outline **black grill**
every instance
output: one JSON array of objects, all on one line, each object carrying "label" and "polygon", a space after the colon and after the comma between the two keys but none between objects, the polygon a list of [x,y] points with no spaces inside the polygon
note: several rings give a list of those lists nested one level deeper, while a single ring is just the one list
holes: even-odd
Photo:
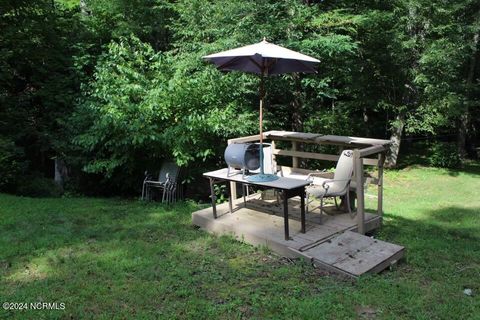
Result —
[{"label": "black grill", "polygon": [[234,143],[227,146],[224,154],[225,160],[228,166],[228,175],[230,175],[230,169],[237,169],[241,170],[244,175],[248,170],[255,170],[259,169],[260,165],[259,144],[243,143]]}]

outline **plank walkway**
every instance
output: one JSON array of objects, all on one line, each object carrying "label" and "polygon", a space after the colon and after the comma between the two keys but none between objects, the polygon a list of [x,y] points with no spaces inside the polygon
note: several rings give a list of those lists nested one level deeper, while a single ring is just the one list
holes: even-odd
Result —
[{"label": "plank walkway", "polygon": [[[306,234],[300,233],[299,201],[289,200],[289,223],[291,240],[284,240],[284,226],[282,206],[273,199],[267,200],[260,200],[258,194],[249,197],[245,208],[242,199],[235,200],[233,213],[228,213],[228,202],[217,206],[218,219],[213,219],[212,208],[206,208],[192,213],[193,224],[209,232],[220,235],[229,234],[247,243],[257,246],[266,246],[281,255],[289,257],[301,257],[309,260],[318,266],[328,270],[355,277],[367,272],[380,272],[403,257],[404,251],[403,247],[356,233],[356,220],[347,213],[341,213],[330,210],[330,214],[308,213],[306,220]],[[381,226],[381,217],[370,213],[365,213],[366,225],[366,232],[371,231]]]}]

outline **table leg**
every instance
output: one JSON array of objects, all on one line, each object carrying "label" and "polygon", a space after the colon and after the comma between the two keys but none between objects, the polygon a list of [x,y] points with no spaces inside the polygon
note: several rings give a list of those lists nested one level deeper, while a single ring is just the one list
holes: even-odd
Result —
[{"label": "table leg", "polygon": [[306,229],[305,214],[305,190],[303,187],[300,198],[301,198],[301,231],[302,233],[306,233]]},{"label": "table leg", "polygon": [[246,207],[246,196],[245,192],[246,193],[245,189],[249,187],[244,184],[242,184],[242,193],[244,205],[245,209]]},{"label": "table leg", "polygon": [[288,210],[288,197],[287,192],[285,189],[283,192],[284,199],[283,200],[284,221],[284,226],[285,240],[290,240],[289,233],[289,229]]},{"label": "table leg", "polygon": [[232,187],[230,183],[227,183],[227,186],[229,198],[229,209],[230,213],[233,213],[232,204],[233,201],[232,197],[233,199],[232,192]]},{"label": "table leg", "polygon": [[215,195],[213,179],[211,178],[209,178],[210,183],[211,197],[212,204],[213,216],[215,220],[217,218],[216,203],[216,197]]}]

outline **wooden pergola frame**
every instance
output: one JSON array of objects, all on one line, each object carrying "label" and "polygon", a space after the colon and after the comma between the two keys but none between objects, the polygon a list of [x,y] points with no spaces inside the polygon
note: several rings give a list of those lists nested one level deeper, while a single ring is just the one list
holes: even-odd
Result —
[{"label": "wooden pergola frame", "polygon": [[[377,185],[378,189],[377,208],[377,213],[381,218],[383,215],[383,176],[385,156],[391,141],[387,140],[345,136],[327,135],[309,133],[282,131],[269,131],[263,133],[263,140],[270,140],[273,148],[274,163],[276,164],[275,156],[287,156],[292,157],[292,169],[306,173],[314,171],[303,168],[299,168],[300,158],[323,160],[336,162],[339,158],[339,155],[325,154],[313,152],[304,152],[298,150],[299,143],[305,143],[323,145],[321,144],[335,145],[352,149],[354,153],[354,173],[353,180],[356,186],[355,190],[357,197],[356,215],[357,223],[357,231],[361,234],[365,234],[365,203],[364,184],[366,180],[364,172],[364,165],[375,166],[378,168],[378,176],[370,180],[371,184]],[[235,143],[258,142],[262,136],[254,134],[253,136],[241,137],[228,140],[228,144]],[[291,149],[280,149],[276,148],[275,141],[291,141]],[[236,183],[232,182],[231,188],[233,198],[237,198],[236,189]]]}]

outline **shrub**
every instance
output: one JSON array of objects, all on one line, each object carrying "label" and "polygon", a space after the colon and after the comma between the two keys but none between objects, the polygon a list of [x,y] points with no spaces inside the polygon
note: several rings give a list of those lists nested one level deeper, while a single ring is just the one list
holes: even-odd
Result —
[{"label": "shrub", "polygon": [[450,143],[434,142],[429,148],[429,154],[428,161],[431,166],[447,168],[455,168],[461,165],[461,161],[460,157],[458,153],[456,144]]},{"label": "shrub", "polygon": [[51,179],[46,178],[38,174],[26,176],[19,180],[18,183],[16,192],[18,195],[34,197],[58,197],[62,195],[62,188]]},{"label": "shrub", "polygon": [[24,169],[26,165],[24,161],[22,161],[22,153],[20,148],[16,147],[14,142],[4,137],[0,137],[0,190],[7,191],[11,188],[14,183],[16,179]]}]

